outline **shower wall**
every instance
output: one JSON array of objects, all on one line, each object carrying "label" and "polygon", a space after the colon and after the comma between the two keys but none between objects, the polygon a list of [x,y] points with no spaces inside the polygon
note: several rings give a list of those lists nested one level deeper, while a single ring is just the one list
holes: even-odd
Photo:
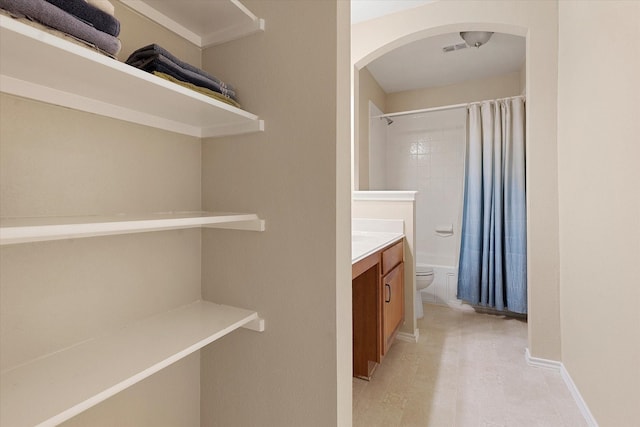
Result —
[{"label": "shower wall", "polygon": [[[453,266],[457,265],[462,204],[465,141],[466,137],[466,109],[444,111],[393,117],[393,123],[388,126],[384,120],[372,119],[372,131],[371,140],[384,145],[384,149],[371,149],[370,165],[377,165],[370,170],[370,182],[376,186],[370,190],[418,190],[416,205],[417,215],[417,263]],[[453,226],[453,236],[442,236],[435,231],[442,226]],[[386,130],[386,137],[379,135],[381,128]]]},{"label": "shower wall", "polygon": [[[371,190],[418,190],[416,198],[416,263],[444,267],[448,274],[444,277],[436,277],[433,285],[424,292],[426,301],[448,303],[456,291],[449,289],[453,281],[449,275],[457,273],[462,203],[466,130],[466,108],[393,117],[393,123],[388,125],[385,119],[371,118],[370,139],[373,145],[370,154],[370,178]],[[438,233],[438,229],[452,227],[454,234]]]},{"label": "shower wall", "polygon": [[[384,190],[388,189],[387,184],[387,121],[383,119],[370,119],[369,140],[369,190]],[[383,114],[383,113],[373,102],[369,101],[369,117],[373,118]]]}]

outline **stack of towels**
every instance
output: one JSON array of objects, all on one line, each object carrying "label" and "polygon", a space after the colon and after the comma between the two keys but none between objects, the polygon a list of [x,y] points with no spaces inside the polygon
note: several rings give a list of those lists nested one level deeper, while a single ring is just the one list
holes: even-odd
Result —
[{"label": "stack of towels", "polygon": [[217,78],[194,66],[182,61],[160,46],[156,44],[152,44],[141,48],[133,52],[126,61],[127,64],[143,70],[165,79],[181,85],[226,103],[240,108],[234,88],[230,85],[223,82]]},{"label": "stack of towels", "polygon": [[118,37],[120,30],[120,22],[115,18],[113,5],[107,0],[0,0],[0,7],[15,16],[22,17],[38,22],[47,27],[61,32],[112,56],[116,55],[121,50],[121,43]]}]

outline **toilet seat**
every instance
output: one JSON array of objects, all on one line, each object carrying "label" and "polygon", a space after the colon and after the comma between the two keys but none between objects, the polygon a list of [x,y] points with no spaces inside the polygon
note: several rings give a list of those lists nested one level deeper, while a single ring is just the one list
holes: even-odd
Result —
[{"label": "toilet seat", "polygon": [[422,277],[427,276],[431,276],[434,274],[433,269],[434,268],[428,267],[423,267],[417,266],[416,269],[416,276]]}]

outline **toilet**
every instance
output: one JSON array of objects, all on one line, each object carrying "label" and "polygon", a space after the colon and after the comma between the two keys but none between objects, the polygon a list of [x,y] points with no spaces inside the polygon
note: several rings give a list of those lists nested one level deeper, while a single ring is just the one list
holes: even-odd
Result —
[{"label": "toilet", "polygon": [[423,265],[416,265],[416,292],[414,301],[416,318],[420,319],[424,316],[422,300],[421,294],[421,290],[428,288],[432,284],[434,279],[434,275],[433,268]]}]

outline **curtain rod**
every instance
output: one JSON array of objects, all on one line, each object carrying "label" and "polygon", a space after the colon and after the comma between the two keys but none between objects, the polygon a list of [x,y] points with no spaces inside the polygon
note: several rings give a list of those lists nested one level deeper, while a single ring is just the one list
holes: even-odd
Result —
[{"label": "curtain rod", "polygon": [[[485,102],[491,100],[484,100],[482,101],[478,101],[466,103],[449,105],[444,106],[427,108],[423,109],[406,111],[402,112],[391,113],[374,116],[370,118],[379,118],[394,117],[415,114],[431,112],[448,110],[460,108],[465,108],[471,105],[480,103]],[[504,98],[500,98],[492,101],[497,101],[520,98],[525,98],[525,95],[520,95]]]}]

